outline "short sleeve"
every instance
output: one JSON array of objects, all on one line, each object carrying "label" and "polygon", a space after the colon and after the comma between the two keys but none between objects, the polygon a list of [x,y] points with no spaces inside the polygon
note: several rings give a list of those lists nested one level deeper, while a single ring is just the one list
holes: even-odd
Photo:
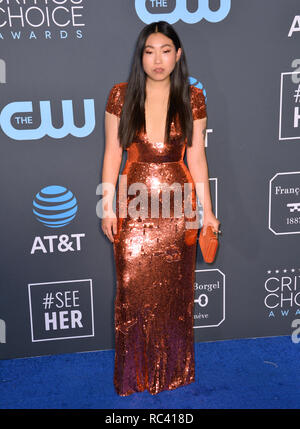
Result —
[{"label": "short sleeve", "polygon": [[119,117],[120,117],[122,108],[121,101],[121,89],[119,85],[115,84],[110,90],[106,105],[105,111],[106,111],[115,115]]},{"label": "short sleeve", "polygon": [[191,87],[191,105],[193,117],[193,120],[200,119],[207,117],[207,115],[205,97],[202,89],[192,86]]}]

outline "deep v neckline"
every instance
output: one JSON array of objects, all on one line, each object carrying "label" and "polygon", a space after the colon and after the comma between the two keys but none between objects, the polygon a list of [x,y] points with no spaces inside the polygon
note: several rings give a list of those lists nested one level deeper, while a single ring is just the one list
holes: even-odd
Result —
[{"label": "deep v neckline", "polygon": [[[164,137],[162,141],[156,141],[154,142],[150,141],[147,131],[146,114],[146,107],[144,107],[144,113],[145,125],[145,129],[144,136],[147,142],[151,145],[162,144],[164,145],[166,142],[165,136],[166,128],[166,118],[165,120],[164,133]],[[167,109],[167,113],[168,115],[168,111]]]},{"label": "deep v neckline", "polygon": [[[156,141],[154,142],[150,141],[147,131],[146,114],[146,110],[144,114],[145,116],[145,130],[144,134],[145,138],[150,145],[163,144],[165,144],[165,136],[162,141]],[[165,122],[165,126],[164,133],[166,130],[166,119]]]},{"label": "deep v neckline", "polygon": [[145,131],[144,135],[146,140],[150,145],[165,144],[165,138],[164,141],[158,141],[154,142],[150,141],[150,140],[146,131]]}]

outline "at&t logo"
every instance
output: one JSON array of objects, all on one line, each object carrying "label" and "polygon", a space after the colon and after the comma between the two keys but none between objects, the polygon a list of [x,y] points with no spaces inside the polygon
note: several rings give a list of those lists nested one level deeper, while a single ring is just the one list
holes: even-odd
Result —
[{"label": "at&t logo", "polygon": [[[36,194],[33,203],[33,213],[38,221],[48,228],[56,229],[64,227],[71,223],[76,216],[78,209],[78,205],[77,200],[73,193],[68,189],[62,186],[56,185],[51,185],[45,187]],[[31,254],[40,253],[48,254],[57,251],[61,253],[79,251],[81,250],[81,238],[86,236],[84,233],[74,233],[69,235],[65,234],[57,235],[36,236],[32,245]]]},{"label": "at&t logo", "polygon": [[73,193],[65,187],[56,185],[51,185],[44,188],[37,193],[33,201],[33,213],[38,221],[51,228],[60,228],[70,223],[75,218],[78,208],[77,201]]},{"label": "at&t logo", "polygon": [[[154,21],[164,20],[171,24],[181,20],[189,24],[193,24],[200,21],[204,18],[210,22],[219,22],[226,18],[231,8],[231,0],[220,0],[220,6],[218,10],[211,11],[209,4],[209,0],[198,0],[198,9],[193,12],[189,12],[187,6],[187,0],[176,0],[174,9],[170,12],[170,0],[135,0],[135,8],[138,16],[144,23],[148,24]],[[155,13],[161,10],[164,13]]]}]

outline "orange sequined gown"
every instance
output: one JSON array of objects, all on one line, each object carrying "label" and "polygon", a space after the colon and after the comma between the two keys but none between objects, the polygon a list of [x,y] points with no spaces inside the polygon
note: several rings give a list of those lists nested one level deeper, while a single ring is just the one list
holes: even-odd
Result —
[{"label": "orange sequined gown", "polygon": [[[196,195],[194,183],[190,173],[183,160],[186,144],[180,133],[180,127],[173,122],[171,128],[171,144],[150,142],[146,133],[139,133],[127,149],[127,160],[117,189],[116,198],[117,232],[114,236],[113,244],[117,279],[117,287],[115,301],[115,354],[114,385],[117,393],[122,396],[147,390],[153,395],[165,390],[171,390],[195,381],[193,313],[194,303],[194,277],[198,228],[188,229],[185,222],[196,217],[187,217],[182,206],[182,217],[174,217],[174,208],[176,204],[183,204],[184,198],[183,188],[185,183],[189,183],[193,192],[189,193],[193,211],[196,209]],[[150,193],[158,190],[161,183],[179,183],[182,188],[182,202],[170,194],[170,217],[162,216],[162,194],[156,194],[159,198],[159,217],[119,217],[119,189],[137,182],[145,184],[149,200],[149,213],[151,214]],[[120,117],[126,91],[126,82],[114,85],[110,91],[106,107],[106,111]],[[206,117],[205,97],[202,90],[191,85],[191,105],[194,119]],[[126,207],[139,192],[133,192],[124,199]]]}]

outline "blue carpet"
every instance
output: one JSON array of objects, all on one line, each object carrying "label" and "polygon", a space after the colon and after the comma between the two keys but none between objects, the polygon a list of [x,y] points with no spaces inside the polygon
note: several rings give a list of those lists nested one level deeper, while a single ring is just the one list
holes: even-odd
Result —
[{"label": "blue carpet", "polygon": [[195,343],[196,363],[196,382],[170,391],[164,391],[154,396],[147,392],[137,393],[122,398],[114,391],[113,380],[114,350],[79,353],[6,360],[0,361],[0,409],[150,409],[236,409],[240,408],[253,409],[300,409],[300,403],[300,361],[299,357],[300,345],[294,344],[289,336],[274,337]]}]

